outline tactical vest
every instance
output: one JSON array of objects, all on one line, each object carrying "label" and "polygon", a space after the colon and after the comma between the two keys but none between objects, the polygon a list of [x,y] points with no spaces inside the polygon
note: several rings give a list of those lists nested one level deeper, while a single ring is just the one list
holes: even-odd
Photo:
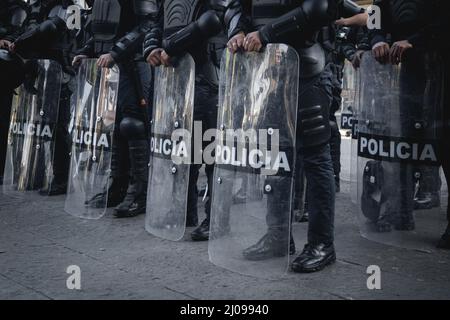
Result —
[{"label": "tactical vest", "polygon": [[134,15],[157,17],[159,7],[156,0],[95,0],[92,10],[91,23],[91,30],[95,43],[94,49],[96,54],[109,52],[117,41],[123,36],[134,28],[138,22]]},{"label": "tactical vest", "polygon": [[98,0],[94,2],[92,10],[91,25],[91,29],[95,43],[95,47],[94,49],[96,53],[104,53],[110,51],[118,37],[121,14],[121,6],[118,0]]}]

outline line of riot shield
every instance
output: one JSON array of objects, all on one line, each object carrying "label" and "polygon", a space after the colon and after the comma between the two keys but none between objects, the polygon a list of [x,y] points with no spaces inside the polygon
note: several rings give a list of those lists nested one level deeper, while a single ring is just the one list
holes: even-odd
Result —
[{"label": "line of riot shield", "polygon": [[8,140],[3,182],[3,192],[10,195],[23,196],[29,191],[49,188],[52,182],[55,145],[55,129],[58,117],[59,106],[62,78],[61,64],[50,60],[29,60],[28,65],[29,71],[23,84],[17,89],[13,99]]},{"label": "line of riot shield", "polygon": [[430,251],[447,223],[444,210],[441,206],[441,181],[439,171],[439,148],[438,141],[442,135],[442,79],[439,67],[439,56],[411,50],[400,65],[396,66],[379,64],[369,52],[363,58],[360,74],[361,78],[360,101],[358,121],[358,203],[361,234],[371,240],[391,245],[419,250]]},{"label": "line of riot shield", "polygon": [[65,211],[74,216],[90,219],[97,219],[103,216],[106,211],[107,204],[94,206],[90,205],[90,200],[97,195],[101,195],[108,190],[112,152],[113,135],[114,129],[119,81],[119,70],[117,66],[110,68],[101,68],[97,66],[96,59],[84,59],[78,70],[75,93],[72,100],[72,117],[69,127],[72,137],[72,145],[69,180],[67,194],[65,202]]},{"label": "line of riot shield", "polygon": [[[294,174],[296,126],[298,101],[299,62],[297,51],[283,44],[270,44],[260,53],[240,53],[232,54],[226,49],[221,62],[218,122],[218,135],[215,148],[215,164],[210,227],[210,237],[208,249],[210,261],[216,265],[240,273],[258,277],[269,278],[281,276],[289,269],[289,245]],[[274,242],[273,257],[262,261],[251,256],[249,249],[265,236],[271,236]]]},{"label": "line of riot shield", "polygon": [[191,161],[191,136],[193,124],[193,113],[195,78],[195,64],[193,58],[188,53],[177,60],[176,65],[172,67],[162,67],[155,68],[154,100],[151,130],[149,178],[145,227],[148,232],[160,238],[176,241],[182,239],[185,233],[187,212],[187,201],[190,165]]}]

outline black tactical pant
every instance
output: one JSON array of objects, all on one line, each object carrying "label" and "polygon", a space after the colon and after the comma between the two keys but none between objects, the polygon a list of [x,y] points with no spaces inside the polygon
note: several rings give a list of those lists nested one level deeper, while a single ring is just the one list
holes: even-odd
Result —
[{"label": "black tactical pant", "polygon": [[6,155],[7,147],[7,143],[9,128],[11,107],[12,97],[12,92],[0,92],[0,184],[2,184]]},{"label": "black tactical pant", "polygon": [[[307,190],[306,190],[309,214],[308,243],[313,244],[321,243],[330,244],[334,242],[335,186],[333,165],[328,141],[315,145],[306,144],[303,140],[302,129],[297,127],[297,166],[295,170],[304,171],[307,182]],[[287,200],[290,193],[290,179],[286,177],[268,177],[266,183],[271,184],[273,190],[268,196],[268,212],[266,219],[269,229],[287,234],[289,229],[289,215],[285,214],[289,211],[290,204]],[[331,99],[331,89],[329,73],[324,72],[323,76],[301,81],[300,87],[299,110],[314,105],[321,104],[328,112]],[[324,118],[328,121],[328,117]]]},{"label": "black tactical pant", "polygon": [[[206,130],[216,128],[217,124],[218,98],[218,89],[205,80],[197,77],[195,85],[194,106],[194,122],[199,120],[202,124],[202,135]],[[195,223],[198,221],[197,203],[198,201],[198,192],[197,183],[199,175],[199,171],[202,165],[200,164],[191,164],[190,169],[190,174],[188,191],[187,218],[188,222]],[[213,184],[212,182],[213,178],[214,165],[206,165],[205,169],[208,183],[208,198],[205,204],[205,209],[206,217],[210,218],[212,188]],[[207,142],[202,144],[204,148],[209,143]]]},{"label": "black tactical pant", "polygon": [[67,84],[63,84],[61,88],[58,116],[55,133],[55,149],[53,167],[54,183],[62,184],[67,182],[69,171],[70,163],[71,137],[68,128],[71,115],[71,107],[70,103],[72,92]]},{"label": "black tactical pant", "polygon": [[[118,64],[120,73],[116,113],[114,134],[113,141],[114,147],[111,172],[112,178],[119,178],[124,181],[128,181],[130,172],[129,153],[128,139],[124,138],[120,131],[120,124],[124,118],[133,118],[141,121],[148,126],[151,118],[151,107],[153,103],[151,99],[152,77],[150,67],[144,62],[135,62],[139,75],[139,83],[135,80],[134,72],[129,65]],[[147,98],[148,108],[146,109],[140,106],[137,88],[138,84],[142,89],[142,95]],[[146,140],[149,140],[148,135]],[[140,139],[138,136],[136,139]]]},{"label": "black tactical pant", "polygon": [[[401,125],[397,128],[390,127],[393,136],[402,137],[417,140],[437,138],[435,128],[439,110],[439,104],[437,100],[431,101],[434,97],[427,93],[427,80],[429,76],[427,69],[427,63],[423,54],[411,51],[403,61],[400,73],[400,98],[398,111],[393,110],[392,116],[397,118]],[[414,197],[416,189],[416,183],[419,182],[421,192],[436,193],[440,191],[439,167],[435,166],[406,163],[384,162],[383,165],[385,173],[384,178],[383,194],[387,195],[386,208],[386,218],[400,229],[414,228]]]}]

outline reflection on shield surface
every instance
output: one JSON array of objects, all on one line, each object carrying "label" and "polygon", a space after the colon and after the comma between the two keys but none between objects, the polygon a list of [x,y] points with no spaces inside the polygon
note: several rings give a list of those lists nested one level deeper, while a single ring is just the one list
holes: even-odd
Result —
[{"label": "reflection on shield surface", "polygon": [[6,159],[3,182],[3,193],[21,197],[26,195],[28,191],[34,191],[48,188],[52,182],[53,172],[53,163],[55,148],[55,129],[57,120],[62,78],[61,68],[58,62],[47,60],[29,60],[30,72],[24,84],[17,89],[13,99]]},{"label": "reflection on shield surface", "polygon": [[195,74],[195,63],[191,56],[187,54],[178,60],[175,67],[156,67],[155,74],[153,117],[151,131],[151,152],[145,228],[150,233],[161,238],[176,241],[182,239],[185,233],[186,223],[186,215],[189,175],[191,156],[191,136],[193,124],[193,113]]},{"label": "reflection on shield surface", "polygon": [[412,50],[400,66],[380,65],[369,53],[364,56],[361,67],[360,91],[358,117],[358,139],[357,156],[358,204],[361,233],[369,239],[388,244],[408,248],[427,251],[432,250],[439,235],[447,223],[444,210],[446,206],[442,193],[447,192],[443,186],[439,165],[438,141],[442,135],[442,117],[443,107],[441,103],[442,77],[439,68],[439,55],[426,55]]},{"label": "reflection on shield surface", "polygon": [[119,71],[117,66],[110,68],[98,68],[96,59],[84,59],[79,68],[76,82],[77,86],[72,101],[72,117],[69,130],[72,134],[72,148],[68,190],[65,203],[65,211],[74,216],[90,219],[97,219],[105,215],[107,203],[97,206],[91,205],[93,198],[107,192],[109,180],[112,152],[113,135],[115,120],[119,81]]},{"label": "reflection on shield surface", "polygon": [[[279,276],[286,272],[289,264],[289,245],[294,163],[299,71],[298,56],[295,50],[284,44],[271,44],[261,53],[242,53],[232,54],[227,51],[222,58],[219,97],[218,129],[220,134],[215,152],[215,166],[210,226],[209,257],[214,264],[239,273],[267,278]],[[266,235],[270,236],[273,242],[273,253],[271,258],[259,261],[245,252]]]}]

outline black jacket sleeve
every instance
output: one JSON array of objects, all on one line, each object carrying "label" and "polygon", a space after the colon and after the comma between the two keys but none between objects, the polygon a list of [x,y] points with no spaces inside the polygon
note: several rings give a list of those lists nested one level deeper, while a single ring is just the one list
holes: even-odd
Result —
[{"label": "black jacket sleeve", "polygon": [[162,48],[162,42],[164,22],[164,14],[163,10],[164,10],[162,5],[161,5],[157,16],[154,20],[149,18],[149,27],[148,32],[144,35],[143,50],[143,55],[146,60],[148,56],[154,49]]}]

